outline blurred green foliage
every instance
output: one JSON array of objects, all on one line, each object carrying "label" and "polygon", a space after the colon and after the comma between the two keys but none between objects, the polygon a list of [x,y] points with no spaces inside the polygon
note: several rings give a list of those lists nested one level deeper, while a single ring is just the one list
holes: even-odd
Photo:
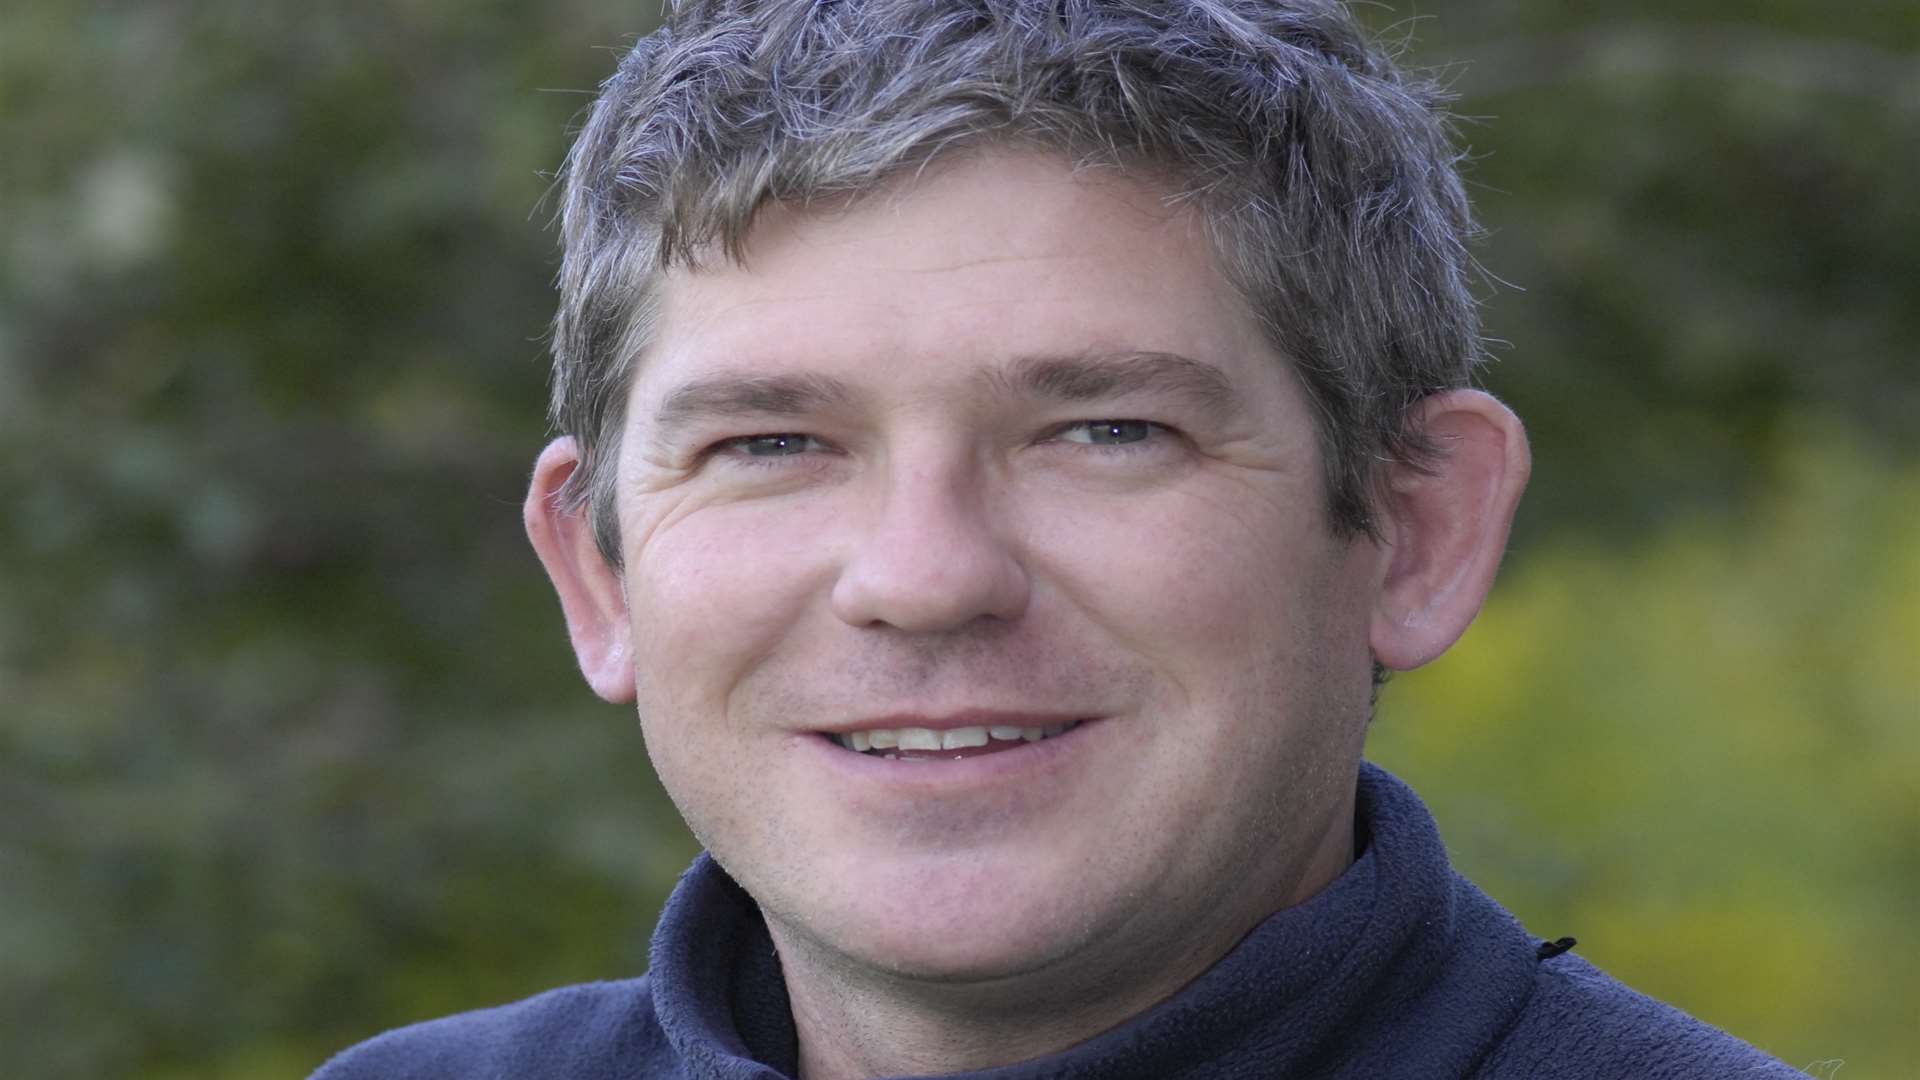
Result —
[{"label": "blurred green foliage", "polygon": [[[654,913],[693,847],[651,778],[634,724],[579,687],[554,606],[518,531],[517,500],[542,432],[542,343],[555,255],[541,202],[574,113],[653,10],[584,0],[335,4],[15,1],[0,20],[0,895],[0,1053],[10,1077],[299,1077],[337,1047],[394,1024],[641,969]],[[1908,190],[1920,167],[1920,8],[1895,4],[1458,2],[1433,21],[1367,8],[1390,33],[1414,32],[1411,59],[1450,67],[1489,234],[1489,328],[1509,342],[1488,381],[1530,421],[1538,466],[1505,581],[1457,653],[1387,690],[1373,752],[1428,796],[1465,869],[1542,933],[1579,935],[1583,951],[1629,980],[1801,1064],[1844,1057],[1850,1076],[1912,1071],[1920,950],[1909,920],[1920,885],[1920,370],[1920,207]]]},{"label": "blurred green foliage", "polygon": [[1920,871],[1920,467],[1876,463],[1837,431],[1806,432],[1782,466],[1788,477],[1734,516],[1689,520],[1625,548],[1569,537],[1514,564],[1476,625],[1450,655],[1391,687],[1369,750],[1427,797],[1462,869],[1542,935],[1576,934],[1584,954],[1631,984],[1745,1036],[1796,1064],[1844,1057],[1864,1077],[1911,1072],[1920,941],[1911,926]]}]

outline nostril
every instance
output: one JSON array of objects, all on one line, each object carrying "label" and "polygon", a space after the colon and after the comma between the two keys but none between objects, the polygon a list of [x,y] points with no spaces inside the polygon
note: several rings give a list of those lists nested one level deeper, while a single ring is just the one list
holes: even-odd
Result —
[{"label": "nostril", "polygon": [[979,618],[1012,619],[1024,614],[1030,586],[1026,570],[1003,545],[987,539],[949,537],[939,544],[925,540],[888,547],[876,541],[864,545],[842,568],[831,596],[834,613],[847,624],[862,627],[887,626],[911,632],[935,632],[961,627]]}]

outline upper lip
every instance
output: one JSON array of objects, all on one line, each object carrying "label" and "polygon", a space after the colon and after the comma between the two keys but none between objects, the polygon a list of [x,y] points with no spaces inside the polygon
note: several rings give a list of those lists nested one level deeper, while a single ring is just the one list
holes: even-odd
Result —
[{"label": "upper lip", "polygon": [[1045,727],[1093,719],[1089,714],[1049,711],[971,709],[936,716],[910,713],[895,713],[816,728],[822,734],[844,734],[859,731],[914,728],[942,731],[966,727],[1014,726],[1021,727]]}]

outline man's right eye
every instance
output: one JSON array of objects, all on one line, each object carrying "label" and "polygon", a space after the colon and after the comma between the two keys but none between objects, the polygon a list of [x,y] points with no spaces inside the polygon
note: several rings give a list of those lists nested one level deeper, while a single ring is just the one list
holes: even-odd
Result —
[{"label": "man's right eye", "polygon": [[715,445],[716,452],[756,458],[773,458],[793,456],[822,448],[822,444],[813,436],[796,433],[773,433],[737,437],[725,440]]}]

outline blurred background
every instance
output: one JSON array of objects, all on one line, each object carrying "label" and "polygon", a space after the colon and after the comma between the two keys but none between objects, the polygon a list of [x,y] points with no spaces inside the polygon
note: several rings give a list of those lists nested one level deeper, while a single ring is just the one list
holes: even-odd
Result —
[{"label": "blurred background", "polygon": [[[542,199],[576,113],[658,6],[589,0],[293,3],[286,0],[12,0],[0,21],[0,1070],[12,1078],[299,1078],[334,1050],[392,1025],[641,970],[657,906],[694,849],[653,780],[631,715],[594,700],[576,676],[555,605],[519,530],[517,501],[543,434],[543,331],[557,255]],[[1581,952],[1631,983],[1825,1076],[1920,1076],[1920,365],[1920,7],[1906,3],[1453,1],[1440,10],[1367,8],[1364,16],[1453,81],[1488,237],[1489,330],[1505,342],[1486,381],[1530,422],[1537,468],[1501,586],[1460,648],[1386,690],[1371,753],[1427,796],[1463,869],[1545,936],[1577,935]]]}]

